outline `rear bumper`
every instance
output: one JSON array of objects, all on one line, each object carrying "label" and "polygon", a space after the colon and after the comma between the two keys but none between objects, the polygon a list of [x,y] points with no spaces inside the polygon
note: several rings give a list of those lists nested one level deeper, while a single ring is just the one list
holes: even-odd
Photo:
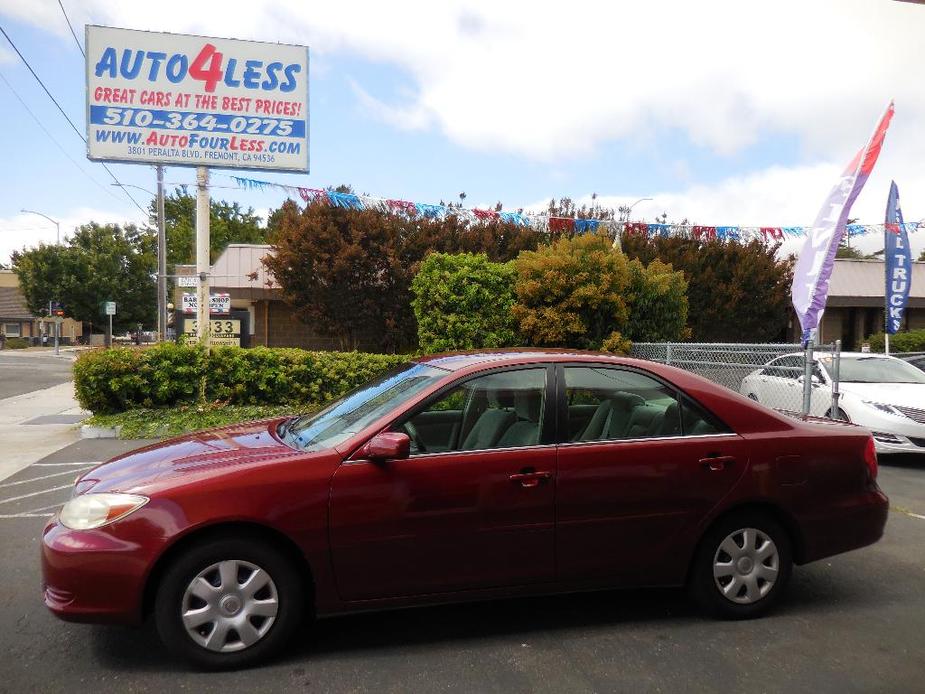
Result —
[{"label": "rear bumper", "polygon": [[803,519],[804,546],[800,563],[805,563],[873,544],[882,537],[889,513],[889,500],[881,490],[876,488],[835,508],[828,507],[817,516]]},{"label": "rear bumper", "polygon": [[69,530],[53,519],[46,527],[43,533],[41,553],[43,580],[42,584],[43,600],[47,608],[56,616],[66,621],[104,623],[137,624],[141,622],[141,598],[143,589],[146,563],[140,560],[138,547],[100,530],[80,531]]}]

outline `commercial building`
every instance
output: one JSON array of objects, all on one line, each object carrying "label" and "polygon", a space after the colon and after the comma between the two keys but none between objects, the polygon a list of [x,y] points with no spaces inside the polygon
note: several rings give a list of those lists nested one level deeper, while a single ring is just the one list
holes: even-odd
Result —
[{"label": "commercial building", "polygon": [[[269,245],[253,244],[230,244],[212,266],[210,277],[210,294],[230,294],[231,320],[241,319],[240,326],[245,333],[241,341],[242,346],[299,347],[316,350],[335,350],[339,347],[336,339],[320,335],[309,325],[296,318],[294,308],[283,302],[281,288],[260,261],[273,251]],[[184,293],[195,293],[196,288],[180,286],[182,279],[178,278],[174,291],[173,323],[183,333],[184,316],[182,310]],[[195,277],[194,265],[183,265],[176,268],[176,275]]]},{"label": "commercial building", "polygon": [[[54,331],[54,323],[46,316],[34,316],[27,307],[25,298],[20,290],[18,277],[15,272],[8,270],[0,270],[0,333],[6,338],[24,338],[34,345],[41,345],[44,337],[51,341]],[[59,335],[61,343],[68,344],[76,343],[82,334],[82,325],[70,318],[64,318]]]},{"label": "commercial building", "polygon": [[[828,298],[819,331],[819,343],[829,343],[841,338],[843,350],[858,350],[867,337],[884,329],[885,313],[885,264],[883,260],[868,260],[836,259],[831,277]],[[903,330],[925,329],[925,262],[913,262],[909,299],[903,320]],[[789,330],[792,341],[798,342],[800,338],[800,325],[794,313]]]}]

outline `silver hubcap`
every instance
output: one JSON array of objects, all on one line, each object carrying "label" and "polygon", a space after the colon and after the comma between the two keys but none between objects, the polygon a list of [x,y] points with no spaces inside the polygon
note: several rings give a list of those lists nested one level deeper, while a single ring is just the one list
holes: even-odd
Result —
[{"label": "silver hubcap", "polygon": [[776,546],[769,536],[760,530],[753,528],[743,528],[730,533],[720,544],[714,556],[713,569],[714,580],[717,587],[726,598],[738,604],[751,604],[765,597],[773,587],[779,574],[779,554]]},{"label": "silver hubcap", "polygon": [[211,565],[197,575],[188,586],[182,600],[181,617],[188,634],[200,646],[215,652],[229,652],[242,650],[251,646],[263,638],[269,631],[276,619],[279,607],[276,586],[268,573],[257,565],[241,560],[226,560]]}]

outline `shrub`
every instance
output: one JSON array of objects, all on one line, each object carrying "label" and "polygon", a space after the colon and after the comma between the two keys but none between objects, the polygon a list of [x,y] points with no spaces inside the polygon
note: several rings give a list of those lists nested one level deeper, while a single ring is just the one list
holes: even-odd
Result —
[{"label": "shrub", "polygon": [[687,325],[688,312],[687,283],[682,272],[673,271],[672,266],[655,259],[646,268],[637,258],[629,262],[630,280],[628,300],[630,315],[626,328],[626,338],[631,341],[655,342],[683,340],[690,335]]},{"label": "shrub", "polygon": [[606,340],[610,344],[618,343],[627,323],[628,311],[626,296],[630,281],[630,272],[626,258],[612,248],[610,239],[603,235],[589,234],[560,239],[550,246],[521,253],[515,261],[517,276],[516,291],[517,301],[511,310],[521,333],[533,345],[600,349]]},{"label": "shrub", "polygon": [[419,348],[425,352],[435,352],[509,346],[516,343],[515,325],[511,312],[514,301],[514,287],[515,271],[511,264],[490,262],[485,253],[476,254],[466,253],[455,254],[433,253],[425,259],[412,283],[413,300],[412,305],[418,326]]},{"label": "shrub", "polygon": [[75,388],[81,406],[97,414],[110,414],[138,408],[164,408],[206,400],[237,405],[288,405],[299,406],[321,404],[345,393],[406,360],[403,356],[348,352],[311,352],[306,350],[262,348],[244,349],[233,347],[216,348],[209,356],[200,346],[165,343],[148,348],[117,348],[84,352],[74,364]]},{"label": "shrub", "polygon": [[18,337],[8,337],[3,342],[4,349],[23,349],[30,346],[29,339]]},{"label": "shrub", "polygon": [[[918,329],[909,331],[899,332],[890,336],[890,346],[891,352],[920,352],[925,351],[925,329]],[[867,340],[870,344],[872,351],[879,352],[883,352],[885,347],[884,333],[880,332],[869,337]]]}]

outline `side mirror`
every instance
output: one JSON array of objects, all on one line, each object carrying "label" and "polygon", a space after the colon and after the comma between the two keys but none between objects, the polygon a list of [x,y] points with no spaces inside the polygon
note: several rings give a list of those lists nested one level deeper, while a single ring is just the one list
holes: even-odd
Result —
[{"label": "side mirror", "polygon": [[[822,381],[814,373],[811,377],[811,386],[816,387],[822,385]],[[798,383],[802,385],[805,381],[805,375],[800,375],[797,379]]]},{"label": "side mirror", "polygon": [[362,455],[376,461],[383,461],[393,459],[404,459],[409,457],[410,451],[410,439],[407,434],[399,432],[382,432],[372,437],[363,448]]}]

